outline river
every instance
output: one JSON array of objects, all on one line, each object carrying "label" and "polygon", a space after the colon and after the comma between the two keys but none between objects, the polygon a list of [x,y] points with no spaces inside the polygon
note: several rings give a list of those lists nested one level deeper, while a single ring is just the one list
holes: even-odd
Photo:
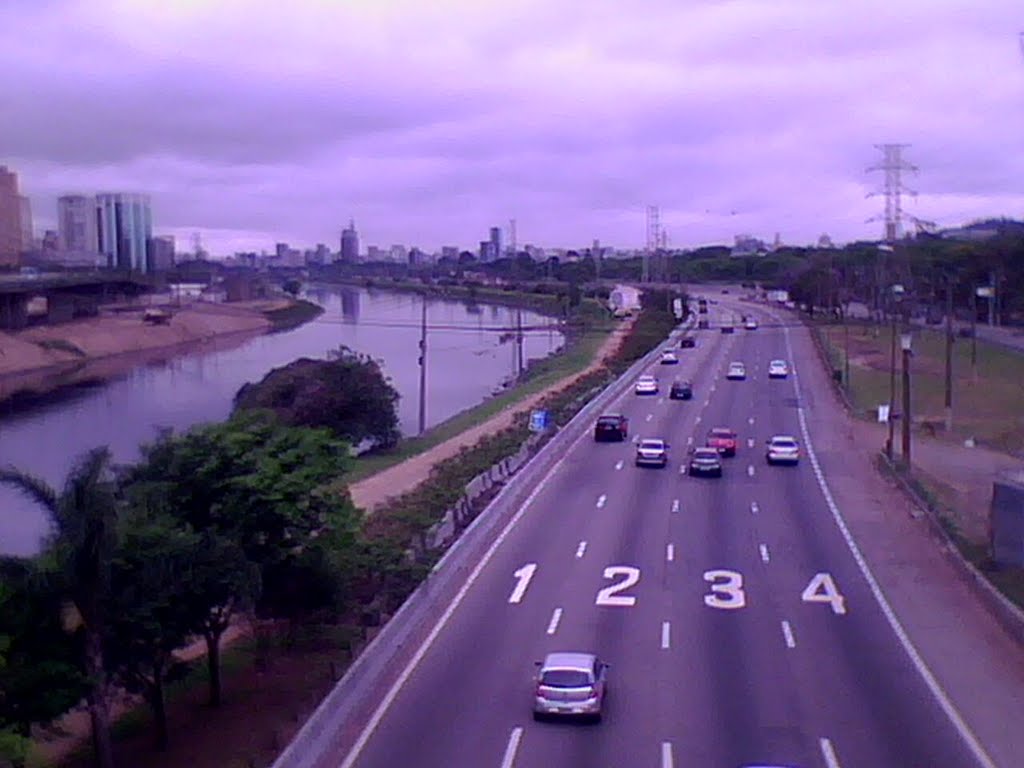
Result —
[{"label": "river", "polygon": [[[422,299],[415,295],[333,286],[311,288],[305,297],[326,309],[318,319],[290,331],[254,337],[231,348],[173,358],[165,363],[138,367],[124,377],[93,386],[67,390],[32,405],[0,405],[0,465],[14,465],[58,487],[76,458],[90,448],[108,444],[117,462],[137,461],[139,446],[155,437],[160,426],[183,430],[197,423],[223,420],[229,415],[234,394],[245,382],[258,381],[270,370],[302,357],[320,357],[343,344],[377,358],[400,394],[399,411],[402,434],[415,434],[418,427],[419,349]],[[516,326],[516,310],[507,307],[430,299],[427,303],[428,345],[426,425],[432,426],[486,399],[497,386],[514,371],[516,345],[496,329]],[[0,486],[0,554],[34,554],[47,530],[47,520],[38,508],[9,488]],[[544,358],[564,343],[564,337],[553,330],[525,332],[523,350],[525,360]],[[551,321],[532,312],[522,311],[523,326],[548,325]]]}]

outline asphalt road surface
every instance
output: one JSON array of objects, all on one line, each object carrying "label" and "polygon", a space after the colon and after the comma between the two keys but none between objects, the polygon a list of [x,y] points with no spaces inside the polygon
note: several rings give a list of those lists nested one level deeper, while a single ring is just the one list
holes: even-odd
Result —
[{"label": "asphalt road surface", "polygon": [[[752,308],[763,322],[757,331],[697,331],[698,348],[678,350],[680,365],[651,365],[662,385],[659,396],[637,396],[629,389],[611,409],[631,418],[629,443],[594,443],[589,433],[571,447],[487,555],[440,630],[384,698],[373,717],[326,764],[345,768],[603,766],[734,768],[748,765],[894,768],[988,766],[987,758],[940,691],[933,689],[902,641],[849,546],[808,451],[798,375],[780,381],[767,379],[768,361],[780,357],[800,367],[819,364],[812,358],[793,360],[787,330],[770,324],[762,308]],[[559,649],[595,652],[611,665],[605,718],[599,725],[533,721],[531,714],[533,662]],[[689,446],[702,444],[709,428],[731,426],[741,438],[736,457],[725,459],[724,478],[693,478],[682,472]],[[765,440],[778,433],[798,438],[804,452],[798,467],[768,467],[764,457]],[[634,467],[634,437],[662,437],[671,444],[668,469]],[[694,400],[670,401],[666,390],[676,376],[694,381]],[[746,363],[746,381],[725,381],[729,361]]]}]

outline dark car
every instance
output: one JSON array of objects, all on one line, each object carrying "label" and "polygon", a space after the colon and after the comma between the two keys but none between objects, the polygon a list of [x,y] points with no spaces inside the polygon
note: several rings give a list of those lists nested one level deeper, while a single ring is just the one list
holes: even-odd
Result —
[{"label": "dark car", "polygon": [[699,447],[694,449],[691,453],[689,464],[689,475],[708,475],[718,477],[722,477],[722,462],[718,451],[713,448]]},{"label": "dark car", "polygon": [[674,400],[677,399],[687,400],[692,398],[693,394],[692,389],[692,385],[690,381],[676,380],[671,386],[669,397]]},{"label": "dark car", "polygon": [[696,341],[693,337],[689,336],[684,336],[680,341],[680,348],[694,348],[696,345]]},{"label": "dark car", "polygon": [[698,329],[703,329],[705,330],[709,328],[709,323],[707,319],[700,319],[698,322]]},{"label": "dark car", "polygon": [[707,314],[708,312],[708,308],[706,304],[700,304],[698,309],[698,313],[701,314]]},{"label": "dark car", "polygon": [[707,447],[716,449],[724,456],[735,456],[737,448],[737,433],[729,428],[721,427],[712,428],[708,433],[706,443]]},{"label": "dark car", "polygon": [[601,415],[595,424],[594,433],[594,439],[599,442],[606,441],[615,441],[620,442],[626,440],[628,435],[628,418],[623,415],[617,414]]},{"label": "dark car", "polygon": [[726,334],[730,334],[734,333],[734,329],[732,325],[723,325],[721,328],[721,333]]}]

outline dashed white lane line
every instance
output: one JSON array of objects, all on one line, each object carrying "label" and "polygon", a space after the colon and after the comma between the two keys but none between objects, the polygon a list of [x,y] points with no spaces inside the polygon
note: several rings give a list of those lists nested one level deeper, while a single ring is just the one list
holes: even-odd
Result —
[{"label": "dashed white lane line", "polygon": [[704,401],[704,407],[708,407],[710,404],[710,398]]},{"label": "dashed white lane line", "polygon": [[698,415],[695,420],[695,424],[699,424],[701,422],[702,418],[700,415]]},{"label": "dashed white lane line", "polygon": [[791,626],[788,621],[784,620],[781,623],[782,630],[787,647],[791,649],[796,647],[795,637]]},{"label": "dashed white lane line", "polygon": [[624,465],[624,461],[623,460],[619,460],[615,465],[615,470],[620,470],[622,469]]},{"label": "dashed white lane line", "polygon": [[587,541],[580,541],[577,549],[575,555],[576,558],[581,558],[584,556],[587,546]]},{"label": "dashed white lane line", "polygon": [[679,512],[680,508],[680,502],[678,499],[674,499],[672,503],[671,510],[674,514],[675,513]]},{"label": "dashed white lane line", "polygon": [[548,625],[546,633],[549,635],[554,635],[557,630],[563,611],[562,608],[555,608]]},{"label": "dashed white lane line", "polygon": [[712,392],[716,391],[717,384],[712,384],[710,387],[710,391]]},{"label": "dashed white lane line", "polygon": [[840,764],[832,744],[828,738],[821,737],[819,740],[820,747],[826,764],[829,768],[841,768]]},{"label": "dashed white lane line", "polygon": [[666,545],[666,561],[670,562],[674,561],[674,555],[675,551],[674,548],[674,544],[670,543]]},{"label": "dashed white lane line", "polygon": [[674,764],[672,746],[670,742],[662,742],[661,749],[661,768],[674,768]]},{"label": "dashed white lane line", "polygon": [[748,448],[753,448],[755,443],[754,439],[752,438],[748,438],[747,443]]},{"label": "dashed white lane line", "polygon": [[759,511],[759,505],[755,502],[751,502],[750,508],[752,514],[757,514]]},{"label": "dashed white lane line", "polygon": [[747,472],[748,476],[753,477],[755,474],[755,469],[753,465],[748,465]]},{"label": "dashed white lane line", "polygon": [[687,446],[692,446],[694,442],[694,438],[690,435],[687,439]]},{"label": "dashed white lane line", "polygon": [[661,649],[668,649],[670,646],[670,622],[664,621],[661,628]]},{"label": "dashed white lane line", "polygon": [[770,562],[770,556],[768,548],[766,544],[760,544],[759,549],[760,555],[762,562],[766,564]]},{"label": "dashed white lane line", "polygon": [[755,418],[754,417],[750,417],[748,420],[748,424],[752,426],[755,422]]},{"label": "dashed white lane line", "polygon": [[520,742],[522,738],[524,730],[522,727],[516,727],[512,729],[501,764],[501,768],[511,768],[514,764]]},{"label": "dashed white lane line", "polygon": [[607,499],[607,495],[603,494],[598,497],[596,504],[596,508],[602,508],[605,506]]},{"label": "dashed white lane line", "polygon": [[653,414],[647,414],[645,421],[650,422],[653,418]]}]

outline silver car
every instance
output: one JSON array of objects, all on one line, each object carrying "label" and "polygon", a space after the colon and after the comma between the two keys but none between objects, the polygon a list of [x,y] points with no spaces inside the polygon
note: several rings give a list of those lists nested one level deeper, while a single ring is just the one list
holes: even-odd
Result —
[{"label": "silver car", "polygon": [[538,669],[535,681],[533,713],[536,720],[547,716],[587,717],[600,722],[606,691],[606,681],[608,666],[594,654],[581,652],[557,652],[548,654],[542,662],[536,662]]},{"label": "silver car", "polygon": [[668,462],[668,445],[664,440],[656,438],[645,438],[640,441],[637,447],[635,461],[635,466],[650,466],[662,468],[666,467]]},{"label": "silver car", "polygon": [[794,437],[783,435],[776,435],[767,441],[766,460],[768,464],[798,464],[800,457],[800,451],[799,444]]}]

